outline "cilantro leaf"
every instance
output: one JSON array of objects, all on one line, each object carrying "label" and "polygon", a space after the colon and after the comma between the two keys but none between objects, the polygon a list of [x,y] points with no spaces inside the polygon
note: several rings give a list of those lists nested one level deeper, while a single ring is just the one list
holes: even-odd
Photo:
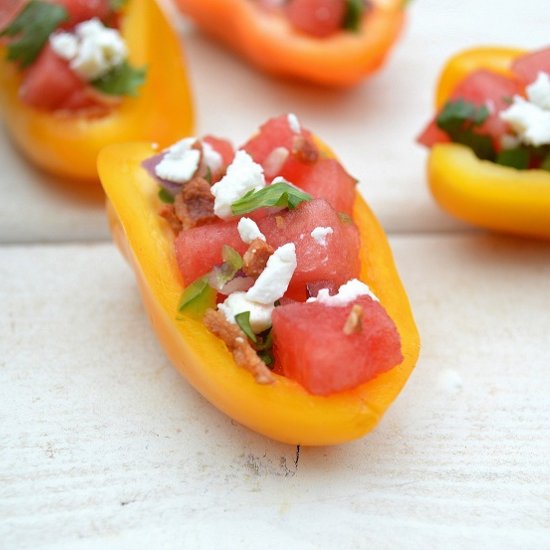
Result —
[{"label": "cilantro leaf", "polygon": [[343,28],[350,31],[355,32],[360,31],[362,18],[365,8],[364,0],[346,0],[346,12],[344,17]]},{"label": "cilantro leaf", "polygon": [[453,142],[462,144],[471,148],[480,159],[489,160],[494,160],[496,155],[491,137],[487,135],[483,135],[476,132],[475,128],[481,125],[489,116],[489,111],[486,106],[478,106],[462,99],[447,102],[437,117],[436,122],[437,126],[449,136]]},{"label": "cilantro leaf", "polygon": [[112,69],[107,73],[91,82],[92,86],[107,95],[126,96],[136,96],[138,88],[144,83],[146,75],[146,69],[133,67],[125,61]]},{"label": "cilantro leaf", "polygon": [[529,167],[530,157],[530,151],[523,147],[519,147],[512,149],[503,149],[498,155],[495,163],[508,167],[514,168],[520,170],[524,170]]},{"label": "cilantro leaf", "polygon": [[292,209],[296,208],[301,202],[312,200],[312,196],[304,192],[286,182],[281,181],[267,186],[257,191],[251,191],[235,202],[231,205],[232,214],[237,215],[246,214],[262,207],[277,206]]},{"label": "cilantro leaf", "polygon": [[185,288],[178,305],[178,311],[194,318],[201,319],[208,308],[215,306],[216,291],[208,285],[208,277],[203,277],[196,280]]},{"label": "cilantro leaf", "polygon": [[0,32],[0,37],[4,36],[13,38],[7,46],[7,60],[18,62],[21,68],[29,66],[38,56],[53,31],[64,21],[68,20],[68,12],[63,6],[37,0],[31,0],[11,23]]},{"label": "cilantro leaf", "polygon": [[246,311],[235,315],[235,320],[237,324],[249,339],[256,343],[257,339],[250,325],[250,311]]}]

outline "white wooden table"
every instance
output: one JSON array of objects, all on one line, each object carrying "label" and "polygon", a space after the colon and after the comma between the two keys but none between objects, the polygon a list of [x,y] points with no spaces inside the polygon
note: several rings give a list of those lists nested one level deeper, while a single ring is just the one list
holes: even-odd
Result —
[{"label": "white wooden table", "polygon": [[417,0],[412,6],[408,29],[385,70],[368,83],[346,92],[319,91],[262,76],[187,26],[182,27],[198,111],[198,133],[215,133],[242,142],[260,122],[274,114],[292,110],[331,145],[362,184],[361,189],[385,225],[423,337],[421,359],[407,386],[374,433],[354,443],[328,448],[295,448],[270,441],[232,422],[207,403],[173,370],[150,330],[132,274],[110,242],[99,192],[77,196],[26,165],[0,130],[0,303],[0,548],[518,548],[550,548],[550,243],[487,235],[451,220],[435,206],[426,189],[423,167],[426,155],[412,140],[429,116],[433,84],[443,60],[457,49],[480,43],[512,44],[534,49],[547,43],[550,17],[540,1]]}]

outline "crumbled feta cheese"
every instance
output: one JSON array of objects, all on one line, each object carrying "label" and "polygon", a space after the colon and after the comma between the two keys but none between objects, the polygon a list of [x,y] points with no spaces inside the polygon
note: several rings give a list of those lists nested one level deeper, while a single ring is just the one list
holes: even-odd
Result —
[{"label": "crumbled feta cheese", "polygon": [[548,74],[543,72],[538,72],[537,79],[526,88],[526,93],[530,102],[545,110],[550,110],[550,78]]},{"label": "crumbled feta cheese", "polygon": [[341,307],[346,305],[358,298],[365,295],[370,297],[375,301],[379,301],[378,299],[366,284],[356,279],[352,279],[340,286],[337,294],[331,296],[328,289],[324,288],[319,291],[317,297],[312,297],[307,300],[307,302],[319,302],[329,306]]},{"label": "crumbled feta cheese", "polygon": [[66,60],[70,60],[75,57],[78,52],[78,40],[76,36],[71,33],[65,32],[58,33],[55,33],[50,36],[50,44],[54,52],[60,57]]},{"label": "crumbled feta cheese", "polygon": [[326,247],[327,245],[327,236],[334,232],[332,227],[326,227],[318,226],[311,231],[311,235],[314,240],[321,246]]},{"label": "crumbled feta cheese", "polygon": [[516,95],[513,104],[506,110],[500,112],[500,118],[509,123],[511,127],[515,130],[523,143],[530,145],[538,146],[550,143],[550,111],[545,110],[535,104],[528,101]]},{"label": "crumbled feta cheese", "polygon": [[215,198],[214,211],[217,216],[223,219],[227,219],[232,216],[231,205],[250,191],[262,189],[266,185],[261,165],[254,162],[250,156],[243,150],[238,150],[233,161],[229,166],[225,175],[222,179],[211,187],[211,191]]},{"label": "crumbled feta cheese", "polygon": [[256,239],[260,239],[266,242],[266,238],[260,230],[257,224],[251,219],[247,217],[242,217],[239,221],[237,226],[239,234],[241,238],[244,242],[248,244],[252,243]]},{"label": "crumbled feta cheese", "polygon": [[296,115],[292,113],[289,113],[287,117],[290,129],[295,133],[298,134],[301,132],[301,126],[298,119]]},{"label": "crumbled feta cheese", "polygon": [[180,140],[166,151],[162,159],[155,167],[155,174],[160,178],[177,183],[184,183],[192,179],[199,166],[200,160],[200,151],[192,148],[197,140],[194,136]]},{"label": "crumbled feta cheese", "polygon": [[265,330],[271,326],[271,317],[274,306],[273,304],[262,304],[252,301],[246,296],[246,292],[238,291],[229,295],[224,302],[219,304],[218,308],[225,316],[229,322],[236,324],[235,315],[248,311],[250,312],[250,326],[254,333],[259,333]]},{"label": "crumbled feta cheese", "polygon": [[207,142],[203,141],[202,144],[203,159],[206,166],[210,171],[211,173],[215,173],[219,171],[223,164],[223,159],[220,153],[219,153]]},{"label": "crumbled feta cheese", "polygon": [[254,284],[246,293],[248,299],[264,304],[272,304],[283,296],[287,289],[294,272],[297,266],[296,252],[294,243],[288,243],[276,249],[274,253],[268,259],[267,265]]},{"label": "crumbled feta cheese", "polygon": [[105,27],[97,17],[76,25],[73,33],[63,32],[53,34],[50,39],[51,46],[57,54],[70,62],[70,67],[78,74],[86,80],[93,80],[102,76],[123,62],[127,56],[127,49],[124,41],[118,30]]}]

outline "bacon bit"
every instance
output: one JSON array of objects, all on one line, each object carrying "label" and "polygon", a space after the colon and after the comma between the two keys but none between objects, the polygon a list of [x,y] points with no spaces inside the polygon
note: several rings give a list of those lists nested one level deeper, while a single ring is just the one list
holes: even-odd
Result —
[{"label": "bacon bit", "polygon": [[165,206],[159,211],[159,215],[164,218],[168,223],[173,231],[177,236],[182,229],[182,222],[177,216],[175,212],[174,206],[170,204]]},{"label": "bacon bit", "polygon": [[285,221],[283,217],[281,216],[275,216],[275,220],[277,227],[277,228],[282,229],[285,227]]},{"label": "bacon bit", "polygon": [[243,270],[246,275],[250,277],[257,278],[264,269],[267,263],[268,258],[273,254],[274,249],[262,239],[254,239],[243,256]]},{"label": "bacon bit", "polygon": [[208,309],[205,314],[203,321],[207,329],[220,339],[226,344],[233,356],[238,366],[250,372],[254,377],[257,383],[262,384],[270,384],[276,381],[271,371],[259,357],[248,341],[247,337],[238,326],[231,323],[227,320],[222,312],[212,309]]},{"label": "bacon bit", "polygon": [[302,162],[311,164],[316,162],[319,157],[319,152],[317,147],[311,138],[299,135],[294,137],[293,141],[292,154],[294,155]]},{"label": "bacon bit", "polygon": [[359,304],[355,304],[350,311],[349,315],[344,325],[343,329],[344,335],[349,335],[359,333],[362,331],[363,309]]},{"label": "bacon bit", "polygon": [[199,177],[195,177],[184,185],[181,191],[175,198],[174,207],[176,215],[182,224],[182,228],[185,229],[206,224],[216,220],[213,209],[214,205],[214,197],[211,192],[209,183],[203,178]]}]

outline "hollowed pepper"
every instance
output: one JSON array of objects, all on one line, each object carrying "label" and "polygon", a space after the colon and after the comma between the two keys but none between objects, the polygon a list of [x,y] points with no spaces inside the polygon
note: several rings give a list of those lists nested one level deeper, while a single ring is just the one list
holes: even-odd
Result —
[{"label": "hollowed pepper", "polygon": [[[427,170],[429,184],[433,195],[442,208],[458,218],[479,226],[493,230],[521,235],[550,238],[550,172],[537,169],[519,170],[477,158],[470,148],[456,143],[443,143],[434,145],[429,155]],[[436,108],[441,109],[458,83],[474,70],[487,69],[511,77],[510,67],[513,61],[526,52],[517,49],[485,47],[467,50],[451,58],[443,70],[438,84],[436,96]]]},{"label": "hollowed pepper", "polygon": [[401,0],[375,0],[362,18],[358,29],[353,32],[339,32],[329,37],[319,38],[295,31],[284,16],[261,9],[256,2],[249,0],[176,0],[182,11],[191,17],[206,32],[229,46],[253,64],[269,73],[330,86],[347,86],[357,83],[378,69],[383,63],[389,51],[399,36],[405,17],[405,2]]},{"label": "hollowed pepper", "polygon": [[399,279],[385,235],[380,225],[358,193],[354,205],[353,216],[361,234],[361,277],[378,296],[396,325],[401,339],[403,361],[391,370],[354,389],[322,397],[311,395],[296,382],[277,374],[275,384],[259,385],[249,372],[237,366],[224,343],[209,332],[201,322],[179,315],[177,309],[183,286],[175,258],[172,232],[165,220],[159,216],[158,183],[140,166],[143,160],[155,154],[156,150],[148,143],[112,145],[101,152],[98,161],[99,174],[108,198],[108,210],[112,233],[115,241],[135,271],[142,297],[154,329],[172,362],[194,387],[218,408],[242,424],[273,439],[292,444],[315,445],[336,444],[357,438],[372,430],[403,386],[414,367],[419,351],[419,339],[406,294]]},{"label": "hollowed pepper", "polygon": [[22,80],[22,73],[15,63],[6,60],[5,46],[0,46],[0,109],[8,130],[17,145],[31,161],[43,169],[55,175],[80,180],[97,180],[97,156],[100,149],[111,143],[144,139],[155,141],[165,147],[192,130],[193,120],[191,100],[180,43],[176,34],[154,0],[129,0],[121,13],[120,30],[129,50],[129,60],[134,66],[147,68],[146,79],[135,97],[125,97],[104,116],[88,118],[84,112],[48,112],[32,108],[19,101],[19,90]]}]

